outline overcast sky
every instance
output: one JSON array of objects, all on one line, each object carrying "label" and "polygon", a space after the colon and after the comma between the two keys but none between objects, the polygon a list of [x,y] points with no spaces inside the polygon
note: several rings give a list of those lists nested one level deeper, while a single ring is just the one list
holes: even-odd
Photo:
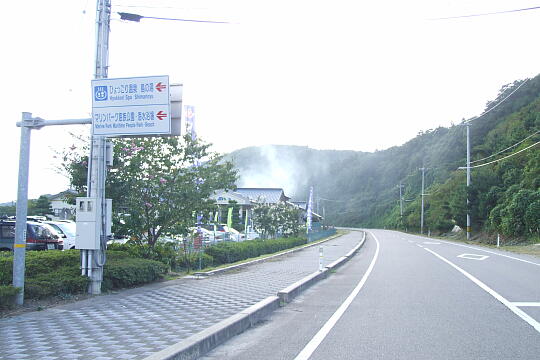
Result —
[{"label": "overcast sky", "polygon": [[[404,143],[420,131],[452,124],[481,113],[487,101],[493,99],[502,85],[539,74],[540,50],[538,44],[540,10],[449,20],[428,20],[435,18],[491,12],[540,6],[540,0],[466,0],[352,1],[285,0],[263,1],[233,0],[170,0],[166,1],[112,0],[109,78],[169,74],[171,82],[184,82],[185,100],[196,105],[198,134],[213,144],[216,151],[227,152],[248,146],[268,144],[303,145],[319,149],[379,150]],[[95,0],[22,0],[5,3],[0,22],[3,42],[0,133],[2,161],[0,202],[16,199],[20,129],[15,126],[23,111],[47,119],[88,118],[91,112],[90,82],[94,67]],[[67,188],[67,179],[54,172],[54,149],[60,150],[74,143],[67,131],[88,133],[88,126],[46,128],[32,133],[29,197],[59,192]],[[212,24],[144,19],[139,23],[120,21],[117,12],[128,12],[148,16],[227,21],[232,24]]]}]

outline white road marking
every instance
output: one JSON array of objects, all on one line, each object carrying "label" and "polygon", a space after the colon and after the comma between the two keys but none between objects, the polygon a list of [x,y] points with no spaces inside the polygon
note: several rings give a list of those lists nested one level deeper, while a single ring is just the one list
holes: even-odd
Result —
[{"label": "white road marking", "polygon": [[540,307],[540,302],[512,302],[512,304],[518,307]]},{"label": "white road marking", "polygon": [[372,270],[378,257],[379,251],[379,242],[373,233],[370,232],[376,242],[376,249],[375,254],[367,270],[360,281],[351,293],[330,318],[317,333],[297,356],[296,356],[294,360],[307,360],[309,358],[332,329],[358,294],[364,285]]},{"label": "white road marking", "polygon": [[466,259],[475,260],[480,260],[480,261],[488,258],[490,257],[486,255],[470,254],[462,254],[457,256],[457,257]]},{"label": "white road marking", "polygon": [[454,242],[449,242],[441,240],[441,242],[452,245],[464,247],[476,250],[485,252],[504,257],[523,262],[538,266],[540,266],[540,263],[538,263],[526,260],[511,256],[502,254],[496,252],[475,247],[462,244],[452,243]]},{"label": "white road marking", "polygon": [[540,333],[540,323],[534,319],[524,312],[511,302],[506,299],[481,281],[442,256],[431,250],[427,248],[423,248],[427,251],[431,253],[454,268],[460,272],[472,281],[478,286],[485,291],[491,295],[522,319],[532,326],[536,331]]},{"label": "white road marking", "polygon": [[441,243],[439,242],[435,242],[425,241],[427,242],[423,242],[423,244],[432,245],[438,245]]}]

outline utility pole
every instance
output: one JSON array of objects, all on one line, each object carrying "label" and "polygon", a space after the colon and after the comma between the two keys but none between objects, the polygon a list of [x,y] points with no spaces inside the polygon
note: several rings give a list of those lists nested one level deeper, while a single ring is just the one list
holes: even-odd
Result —
[{"label": "utility pole", "polygon": [[[91,147],[88,171],[87,188],[87,196],[90,198],[97,198],[98,202],[101,206],[101,221],[100,232],[95,235],[99,237],[101,248],[97,250],[81,250],[83,259],[83,264],[87,264],[88,270],[87,274],[91,280],[88,290],[90,294],[100,294],[103,275],[103,266],[105,261],[106,235],[106,223],[105,219],[106,213],[105,189],[106,171],[106,136],[95,136],[92,132],[91,139]],[[110,26],[111,4],[111,0],[97,0],[96,15],[96,41],[95,68],[94,79],[108,78],[109,38]]]},{"label": "utility pole", "polygon": [[403,225],[403,200],[402,189],[404,185],[403,185],[400,180],[400,184],[398,185],[399,191],[400,210],[400,217],[401,225]]},{"label": "utility pole", "polygon": [[421,198],[421,234],[423,234],[424,220],[424,197],[426,194],[424,193],[425,183],[425,170],[427,170],[428,169],[423,167],[418,170],[422,171],[422,179]]},{"label": "utility pole", "polygon": [[470,240],[471,228],[470,210],[469,201],[469,197],[470,175],[470,123],[468,122],[466,123],[467,145],[467,163],[466,168],[467,174],[466,172],[467,198],[467,223],[466,236],[467,240]]}]

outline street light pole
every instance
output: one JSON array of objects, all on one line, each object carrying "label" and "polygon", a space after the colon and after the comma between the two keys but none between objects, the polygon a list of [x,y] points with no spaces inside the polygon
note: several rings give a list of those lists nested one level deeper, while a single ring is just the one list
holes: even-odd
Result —
[{"label": "street light pole", "polygon": [[21,126],[20,150],[18,180],[18,190],[16,212],[16,219],[13,262],[13,287],[21,289],[15,298],[15,303],[21,306],[24,302],[24,290],[25,268],[27,221],[28,199],[28,181],[29,169],[30,147],[31,130],[32,120],[31,113],[23,112]]}]

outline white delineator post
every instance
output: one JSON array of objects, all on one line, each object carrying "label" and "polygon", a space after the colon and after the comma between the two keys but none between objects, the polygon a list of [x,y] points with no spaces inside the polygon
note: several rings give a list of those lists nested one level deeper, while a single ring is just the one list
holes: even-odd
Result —
[{"label": "white delineator post", "polygon": [[323,246],[320,246],[319,249],[319,271],[323,271],[324,256],[323,253]]}]

